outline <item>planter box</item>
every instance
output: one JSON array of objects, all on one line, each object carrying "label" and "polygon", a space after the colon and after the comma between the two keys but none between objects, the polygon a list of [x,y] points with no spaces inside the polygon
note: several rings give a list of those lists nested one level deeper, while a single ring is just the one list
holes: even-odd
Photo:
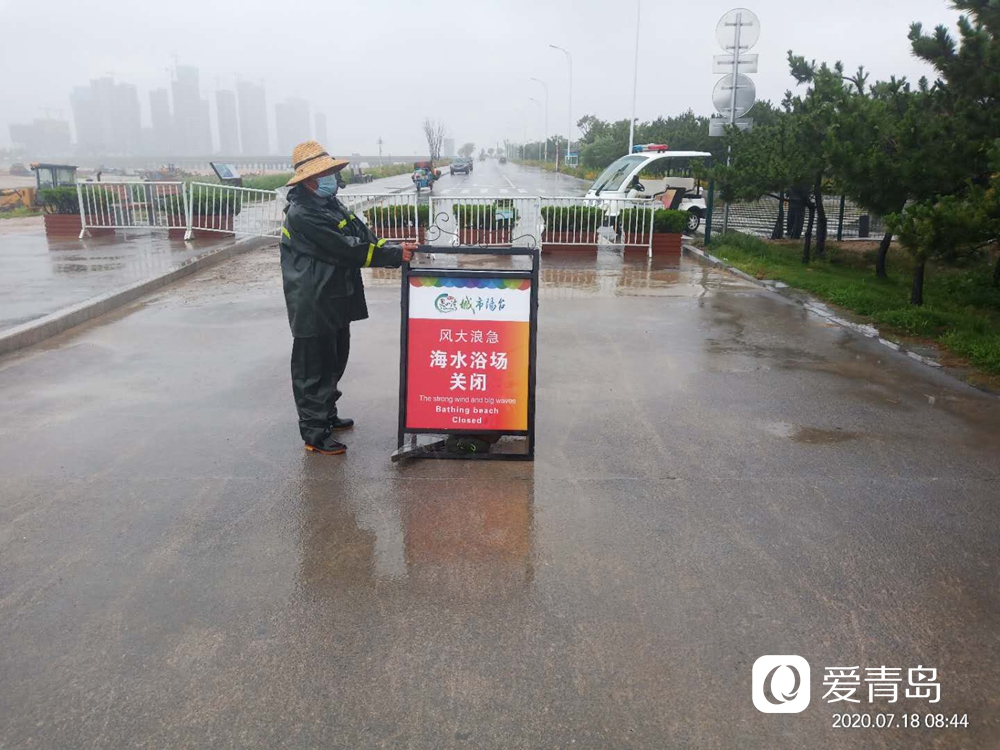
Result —
[{"label": "planter box", "polygon": [[625,232],[622,236],[622,240],[621,244],[625,245],[630,250],[636,250],[640,249],[645,253],[649,245],[650,234],[646,233],[633,233]]},{"label": "planter box", "polygon": [[[45,213],[44,218],[45,233],[49,237],[67,237],[78,238],[82,229],[81,218],[79,214],[61,214]],[[90,236],[104,236],[113,234],[115,230],[111,228],[89,228]]]},{"label": "planter box", "polygon": [[512,234],[511,227],[507,226],[500,226],[502,227],[485,229],[461,227],[459,231],[459,240],[461,245],[507,245],[511,244],[511,238]]},{"label": "planter box", "polygon": [[597,233],[584,231],[574,232],[559,231],[551,232],[546,230],[543,236],[541,248],[543,253],[552,252],[597,252]]},{"label": "planter box", "polygon": [[[653,233],[652,238],[652,255],[657,258],[680,262],[682,251],[682,234],[668,233]],[[631,255],[640,254],[647,255],[647,246],[625,246],[625,252]]]}]

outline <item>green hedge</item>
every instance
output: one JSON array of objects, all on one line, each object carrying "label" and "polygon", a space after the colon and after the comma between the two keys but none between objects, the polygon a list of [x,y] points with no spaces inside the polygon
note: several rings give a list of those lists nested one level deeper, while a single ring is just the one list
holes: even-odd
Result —
[{"label": "green hedge", "polygon": [[[231,213],[235,216],[242,211],[242,197],[238,194],[214,194],[210,189],[197,193],[192,202],[192,216],[216,216]],[[186,209],[182,194],[160,197],[160,209],[171,215],[185,215]]]},{"label": "green hedge", "polygon": [[541,211],[547,231],[566,231],[595,230],[603,224],[605,212],[602,208],[595,206],[576,205],[572,206],[542,206]]},{"label": "green hedge", "polygon": [[672,210],[662,209],[654,211],[653,221],[654,233],[682,233],[687,227],[689,217],[687,212],[678,210]]},{"label": "green hedge", "polygon": [[365,220],[369,225],[392,226],[412,226],[417,216],[420,226],[427,228],[429,218],[429,206],[424,203],[415,207],[411,205],[393,205],[370,208],[364,211]]},{"label": "green hedge", "polygon": [[[73,187],[60,187],[56,188],[45,188],[39,191],[38,201],[46,213],[69,215],[76,214],[80,212],[77,189]],[[99,201],[104,200],[103,193],[98,193],[94,198]]]},{"label": "green hedge", "polygon": [[453,204],[452,211],[460,228],[477,229],[491,229],[499,227],[508,227],[516,223],[519,215],[511,200],[500,200],[493,203],[485,204]]}]

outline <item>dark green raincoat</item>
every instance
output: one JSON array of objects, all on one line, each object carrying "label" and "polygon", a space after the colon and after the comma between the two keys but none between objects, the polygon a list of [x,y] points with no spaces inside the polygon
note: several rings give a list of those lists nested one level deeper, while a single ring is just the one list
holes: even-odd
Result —
[{"label": "dark green raincoat", "polygon": [[402,262],[402,247],[380,239],[336,198],[322,198],[300,184],[289,191],[280,245],[283,284],[290,327],[293,337],[331,336],[353,321],[365,319],[368,315],[360,269],[364,267],[399,267]]}]

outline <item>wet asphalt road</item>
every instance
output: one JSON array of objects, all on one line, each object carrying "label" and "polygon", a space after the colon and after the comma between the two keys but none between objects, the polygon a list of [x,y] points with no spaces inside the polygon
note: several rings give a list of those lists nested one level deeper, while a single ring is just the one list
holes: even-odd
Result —
[{"label": "wet asphalt road", "polygon": [[[404,747],[423,748],[996,748],[1000,743],[998,544],[1000,425],[997,401],[723,274],[694,265],[663,270],[612,256],[546,262],[540,308],[537,459],[533,465],[444,461],[393,465],[398,367],[398,277],[380,270],[369,280],[370,321],[356,325],[342,411],[358,420],[346,458],[306,455],[298,438],[288,378],[289,339],[274,250],[259,250],[234,259],[79,331],[0,363],[0,748]],[[856,711],[968,713],[968,729],[832,729],[834,707],[822,701],[825,666],[937,667],[942,693],[939,705],[904,699],[892,706],[851,706]],[[761,715],[750,702],[751,665],[761,654],[799,654],[812,663],[812,705],[799,715]]]},{"label": "wet asphalt road", "polygon": [[[475,161],[472,173],[468,175],[460,174],[450,175],[448,166],[442,167],[442,176],[435,184],[431,194],[435,196],[506,197],[531,197],[535,196],[556,197],[583,196],[591,184],[576,178],[531,167],[524,167],[511,162],[501,165],[496,158],[485,161]],[[344,192],[415,192],[409,174],[374,181],[368,185],[354,185],[346,187]],[[421,198],[428,195],[427,190],[421,190]]]}]

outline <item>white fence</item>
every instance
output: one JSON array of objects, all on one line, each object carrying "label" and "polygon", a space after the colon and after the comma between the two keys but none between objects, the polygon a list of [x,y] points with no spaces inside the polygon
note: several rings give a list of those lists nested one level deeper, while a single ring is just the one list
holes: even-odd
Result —
[{"label": "white fence", "polygon": [[654,211],[663,205],[653,200],[638,200],[568,197],[542,198],[540,211],[543,224],[542,247],[549,246],[553,249],[579,249],[595,247],[650,250],[651,246]]},{"label": "white fence", "polygon": [[81,238],[87,234],[89,229],[108,228],[151,228],[186,229],[188,222],[185,186],[182,182],[151,182],[147,183],[125,182],[104,182],[100,183],[77,183],[77,195],[82,227]]},{"label": "white fence", "polygon": [[[430,245],[522,246],[556,250],[602,248],[651,250],[654,211],[662,205],[654,201],[571,197],[432,196],[423,204],[415,193],[395,194],[373,193],[343,193],[338,197],[350,211],[365,221],[380,238]],[[182,234],[186,240],[203,233],[266,237],[280,237],[285,201],[281,192],[206,183],[158,182],[106,182],[77,184],[83,238],[90,229],[166,228]]]},{"label": "white fence", "polygon": [[541,231],[539,198],[510,197],[431,196],[428,202],[430,227],[426,237],[428,245],[520,246],[537,247]]}]

